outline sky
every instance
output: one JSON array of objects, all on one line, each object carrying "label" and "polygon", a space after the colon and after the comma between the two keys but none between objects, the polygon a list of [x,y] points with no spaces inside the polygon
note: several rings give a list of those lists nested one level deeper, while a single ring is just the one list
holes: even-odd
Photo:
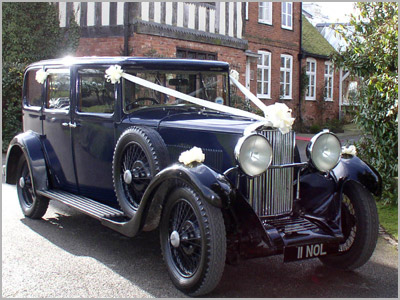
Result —
[{"label": "sky", "polygon": [[[321,13],[329,18],[328,22],[340,22],[340,23],[349,21],[349,16],[352,12],[355,15],[356,11],[353,6],[355,2],[313,2],[318,3],[319,7],[320,5]],[[312,3],[310,2],[303,2],[306,3]]]}]

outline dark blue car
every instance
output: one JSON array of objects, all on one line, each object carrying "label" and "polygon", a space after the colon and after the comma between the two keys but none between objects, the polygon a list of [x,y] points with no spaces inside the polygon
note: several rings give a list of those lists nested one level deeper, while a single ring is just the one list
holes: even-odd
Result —
[{"label": "dark blue car", "polygon": [[[308,161],[302,163],[295,142],[295,133],[291,130],[287,133],[260,121],[257,116],[230,113],[232,94],[237,100],[240,94],[231,84],[228,63],[214,61],[115,57],[111,58],[79,58],[42,61],[28,66],[24,76],[23,99],[23,132],[12,140],[7,153],[6,182],[16,185],[22,211],[27,218],[39,219],[45,214],[50,200],[60,201],[97,219],[103,224],[129,237],[159,228],[161,247],[170,277],[178,289],[192,296],[203,295],[213,290],[219,282],[226,262],[232,263],[242,259],[282,254],[285,262],[317,257],[325,264],[336,268],[353,269],[366,263],[374,251],[378,233],[378,216],[372,194],[379,195],[381,191],[381,179],[376,171],[354,155],[342,153],[340,142],[334,134],[324,131],[314,136],[307,147]],[[121,67],[125,75],[115,80],[104,74],[113,66]],[[188,97],[204,101],[201,105],[187,101]],[[215,103],[225,105],[226,110],[213,109]]]}]

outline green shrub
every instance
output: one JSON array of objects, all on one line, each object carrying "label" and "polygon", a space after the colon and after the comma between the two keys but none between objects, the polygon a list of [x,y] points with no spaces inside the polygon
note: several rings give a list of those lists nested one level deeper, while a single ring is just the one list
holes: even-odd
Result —
[{"label": "green shrub", "polygon": [[383,179],[383,190],[382,201],[390,203],[397,203],[398,191],[397,185],[398,169],[398,32],[398,4],[394,2],[358,2],[357,6],[361,12],[359,16],[351,18],[350,26],[337,30],[347,43],[347,48],[338,55],[334,55],[334,61],[337,66],[345,67],[352,75],[360,78],[360,86],[355,121],[357,125],[362,131],[363,135],[357,145],[359,156],[378,169]]},{"label": "green shrub", "polygon": [[26,66],[35,61],[63,56],[74,53],[79,43],[79,27],[75,22],[73,16],[70,21],[70,27],[63,29],[59,27],[59,21],[57,7],[53,4],[42,2],[3,2],[2,7],[2,125],[2,150],[5,152],[10,141],[18,132],[22,131],[21,113],[23,73]]}]

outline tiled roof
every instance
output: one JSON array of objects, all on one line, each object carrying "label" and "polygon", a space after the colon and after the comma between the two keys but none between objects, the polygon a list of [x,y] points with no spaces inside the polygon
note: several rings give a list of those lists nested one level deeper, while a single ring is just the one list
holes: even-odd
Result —
[{"label": "tiled roof", "polygon": [[306,54],[314,55],[323,56],[329,57],[335,50],[330,44],[320,33],[307,19],[305,16],[302,16],[302,50],[306,52]]}]

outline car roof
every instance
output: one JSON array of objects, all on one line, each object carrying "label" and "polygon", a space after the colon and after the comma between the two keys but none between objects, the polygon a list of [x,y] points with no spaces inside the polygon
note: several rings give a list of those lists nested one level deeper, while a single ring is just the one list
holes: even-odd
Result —
[{"label": "car roof", "polygon": [[102,57],[92,56],[90,57],[67,57],[40,61],[32,64],[28,67],[64,65],[62,66],[81,65],[112,65],[117,64],[126,67],[133,68],[157,70],[186,70],[209,71],[229,71],[229,64],[225,62],[206,60],[183,59],[171,58],[158,58],[136,57],[125,57],[121,56],[117,57]]}]

